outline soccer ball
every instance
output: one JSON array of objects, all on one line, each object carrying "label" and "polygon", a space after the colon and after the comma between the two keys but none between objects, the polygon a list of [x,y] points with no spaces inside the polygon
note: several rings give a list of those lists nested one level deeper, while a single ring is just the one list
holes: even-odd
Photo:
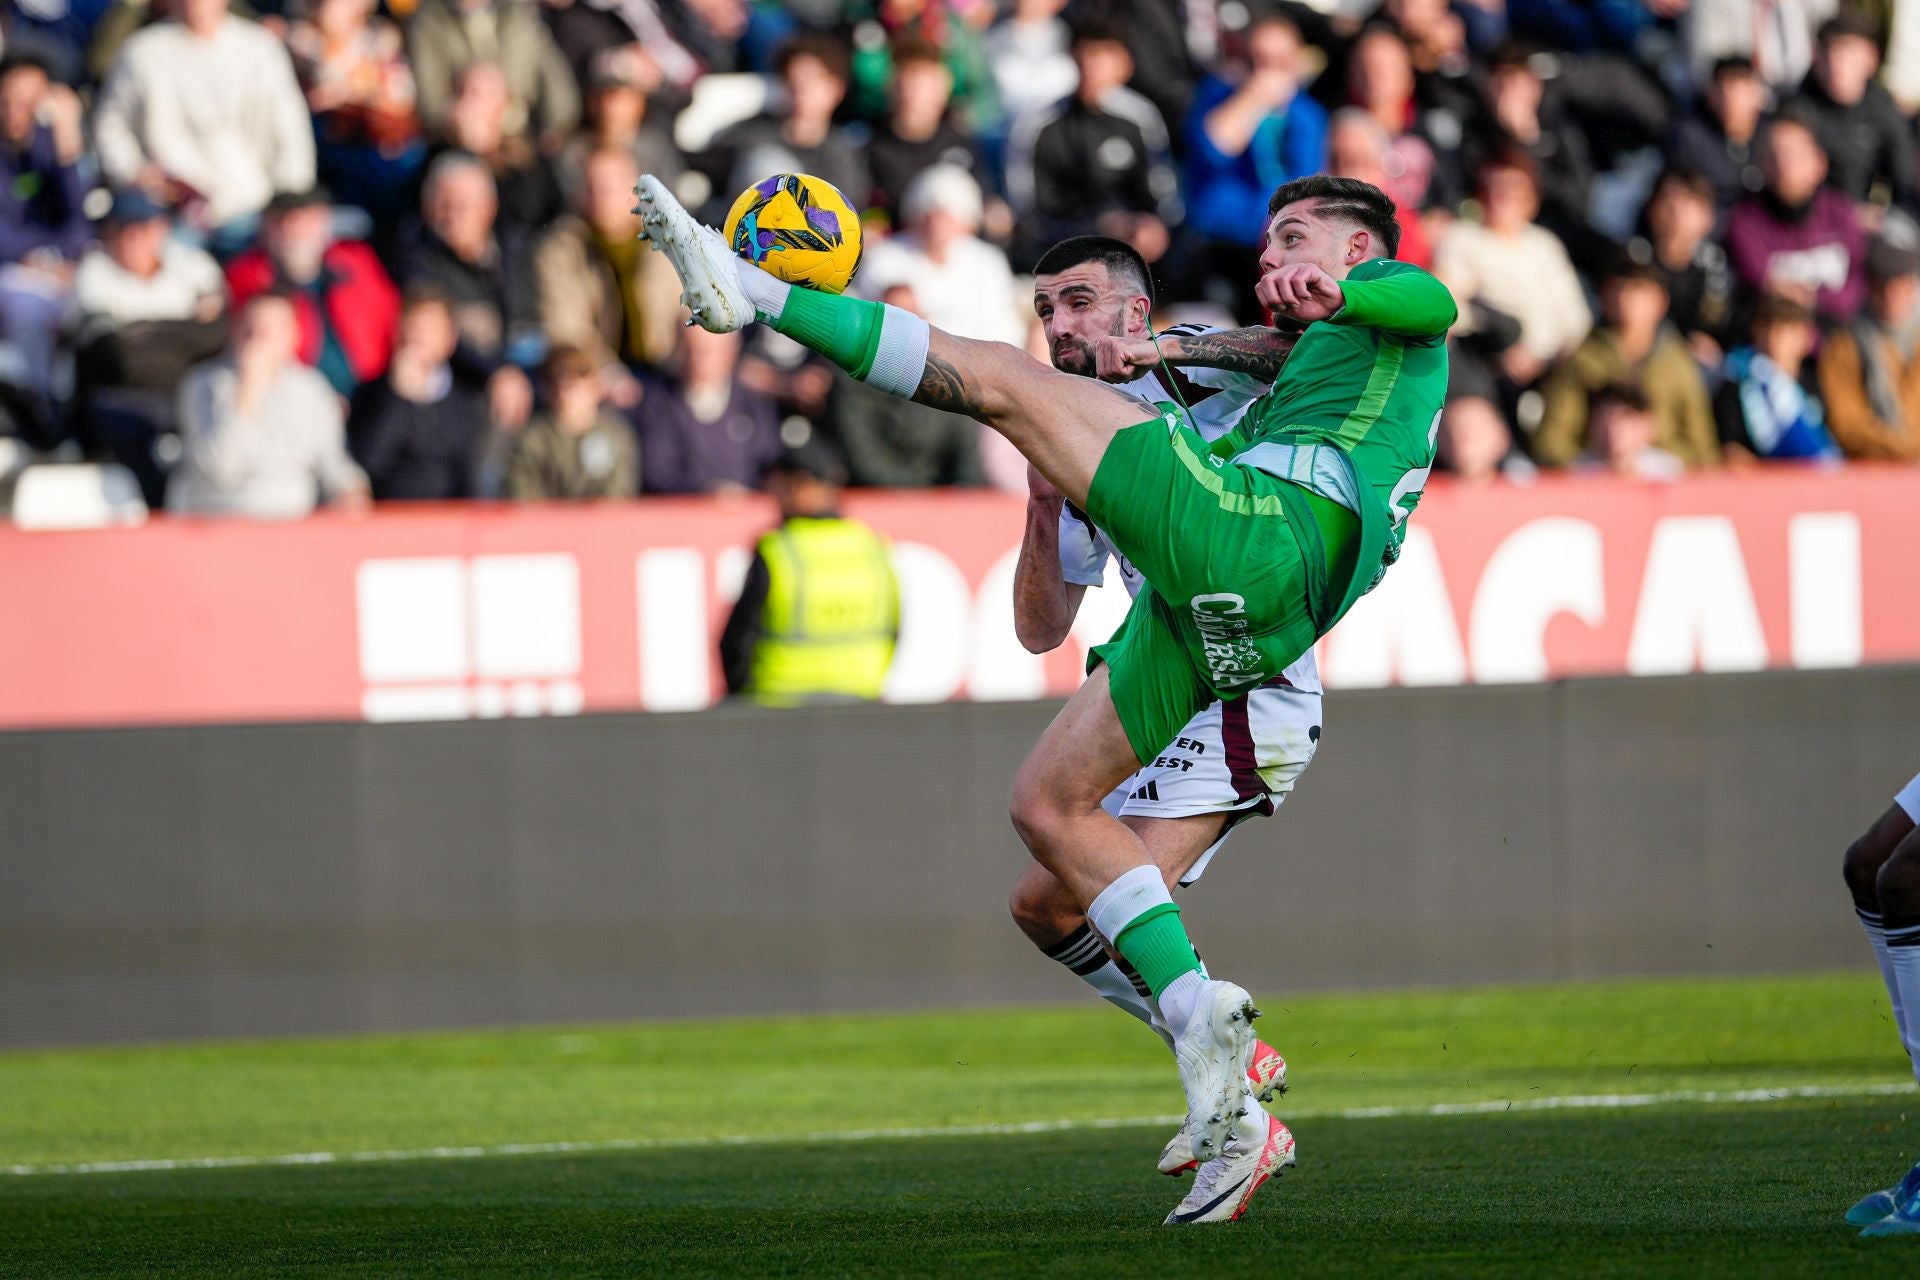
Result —
[{"label": "soccer ball", "polygon": [[736,254],[785,281],[829,293],[841,293],[847,288],[861,260],[862,234],[858,216],[843,195],[831,183],[807,174],[779,174],[758,182],[738,196],[725,220],[724,235]]}]

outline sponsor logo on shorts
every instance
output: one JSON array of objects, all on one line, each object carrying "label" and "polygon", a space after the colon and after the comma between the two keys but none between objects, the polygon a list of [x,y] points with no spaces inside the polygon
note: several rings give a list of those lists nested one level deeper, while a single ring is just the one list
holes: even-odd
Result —
[{"label": "sponsor logo on shorts", "polygon": [[1243,597],[1233,593],[1210,593],[1191,597],[1190,607],[1203,642],[1203,653],[1216,686],[1230,688],[1256,682],[1264,678],[1260,654],[1250,638]]}]

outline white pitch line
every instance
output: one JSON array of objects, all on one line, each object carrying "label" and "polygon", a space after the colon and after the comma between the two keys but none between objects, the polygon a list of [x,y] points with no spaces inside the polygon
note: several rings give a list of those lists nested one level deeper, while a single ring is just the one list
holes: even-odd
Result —
[{"label": "white pitch line", "polygon": [[[687,1136],[682,1138],[539,1142],[374,1151],[288,1153],[53,1164],[0,1164],[0,1174],[35,1176],[442,1160],[545,1154],[626,1152],[752,1145],[766,1143],[788,1145],[950,1137],[1000,1136],[1177,1125],[1182,1116],[1163,1115],[1113,1118],[1069,1119],[998,1124],[881,1128],[770,1135]],[[1886,1083],[1814,1085],[1738,1090],[1678,1090],[1638,1094],[1567,1095],[1408,1106],[1384,1106],[1330,1109],[1288,1108],[1288,1120],[1416,1118],[1557,1110],[1616,1109],[1666,1105],[1739,1105],[1791,1100],[1885,1096],[1915,1092],[1912,1083]]]}]

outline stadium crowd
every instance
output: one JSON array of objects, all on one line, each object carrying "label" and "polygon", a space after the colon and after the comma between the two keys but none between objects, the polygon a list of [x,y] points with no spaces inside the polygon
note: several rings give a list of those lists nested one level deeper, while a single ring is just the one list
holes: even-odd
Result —
[{"label": "stadium crowd", "polygon": [[1699,468],[1858,457],[1920,460],[1919,2],[1771,0],[784,0],[10,0],[0,86],[0,432],[45,455],[113,460],[132,470],[148,503],[188,512],[289,515],[329,502],[467,498],[568,499],[752,489],[780,450],[817,433],[838,447],[858,485],[1025,485],[1019,457],[974,424],[874,393],[769,332],[722,336],[682,327],[673,272],[636,238],[630,191],[639,172],[658,173],[713,223],[747,183],[780,170],[822,175],[868,213],[868,248],[856,287],[959,333],[1043,348],[1019,274],[1057,237],[1094,231],[1127,239],[1155,266],[1163,319],[1260,322],[1252,288],[1268,193],[1284,179],[1323,170],[1380,184],[1401,207],[1404,258],[1434,270],[1461,302],[1440,464],[1470,479],[1521,479],[1540,468],[1588,468],[1658,480]]}]

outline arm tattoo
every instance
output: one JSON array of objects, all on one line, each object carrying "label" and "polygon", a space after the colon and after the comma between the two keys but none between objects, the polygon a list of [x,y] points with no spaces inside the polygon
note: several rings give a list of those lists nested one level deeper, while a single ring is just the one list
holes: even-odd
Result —
[{"label": "arm tattoo", "polygon": [[952,363],[936,355],[929,353],[918,390],[913,398],[918,403],[943,410],[977,418],[982,416],[977,391],[955,367]]},{"label": "arm tattoo", "polygon": [[1299,337],[1298,333],[1266,327],[1250,327],[1202,334],[1182,334],[1164,343],[1167,362],[1177,366],[1197,366],[1250,375],[1266,382],[1275,380]]}]

